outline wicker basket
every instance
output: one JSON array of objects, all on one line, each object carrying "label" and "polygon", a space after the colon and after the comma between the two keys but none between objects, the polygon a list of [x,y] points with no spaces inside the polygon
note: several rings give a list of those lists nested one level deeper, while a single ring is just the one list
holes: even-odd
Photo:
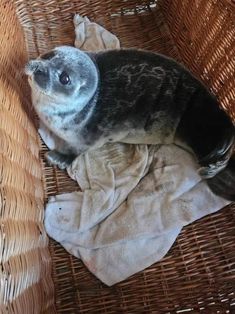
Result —
[{"label": "wicker basket", "polygon": [[217,94],[223,106],[235,120],[235,6],[233,0],[78,0],[20,0],[10,1],[0,0],[0,106],[1,110],[0,137],[0,262],[0,313],[32,314],[32,313],[178,313],[183,310],[193,313],[235,313],[235,221],[233,205],[184,228],[173,247],[163,260],[123,282],[110,288],[105,286],[92,275],[79,260],[66,253],[60,245],[52,241],[48,241],[43,225],[43,214],[44,202],[49,195],[71,191],[78,188],[63,171],[48,166],[42,158],[46,149],[39,140],[36,129],[37,119],[31,109],[29,88],[22,70],[24,64],[29,57],[33,57],[59,44],[73,44],[74,36],[72,17],[75,12],[86,15],[118,35],[123,47],[139,47],[167,54],[183,62]]}]

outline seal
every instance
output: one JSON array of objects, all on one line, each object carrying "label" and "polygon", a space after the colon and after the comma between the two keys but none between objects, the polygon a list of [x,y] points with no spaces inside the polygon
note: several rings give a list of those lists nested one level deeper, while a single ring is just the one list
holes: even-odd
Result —
[{"label": "seal", "polygon": [[[40,119],[55,136],[56,149],[49,152],[46,157],[49,162],[63,169],[69,165],[77,155],[102,146],[107,142],[120,142],[138,144],[166,144],[173,143],[190,149],[195,155],[201,167],[199,171],[203,178],[211,180],[227,168],[234,146],[234,126],[228,115],[221,109],[217,100],[198,79],[193,76],[187,69],[172,59],[156,53],[133,49],[110,50],[96,53],[85,53],[76,48],[68,46],[60,46],[34,60],[29,61],[25,68],[32,91],[32,102]],[[219,195],[222,191],[217,177],[216,185],[211,183]],[[235,198],[234,192],[230,198]]]}]

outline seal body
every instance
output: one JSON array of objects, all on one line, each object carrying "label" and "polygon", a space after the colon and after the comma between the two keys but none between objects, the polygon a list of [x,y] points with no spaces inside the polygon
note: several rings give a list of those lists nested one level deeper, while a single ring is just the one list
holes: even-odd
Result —
[{"label": "seal body", "polygon": [[234,144],[234,126],[227,114],[221,109],[215,97],[207,90],[205,86],[180,64],[171,59],[159,54],[134,49],[106,51],[97,53],[84,53],[74,47],[61,46],[35,60],[29,62],[26,68],[32,90],[33,104],[40,118],[53,133],[57,141],[56,150],[48,154],[48,160],[52,163],[64,168],[72,161],[75,156],[101,146],[107,142],[118,142],[141,144],[164,144],[173,143],[185,145],[193,151],[201,166],[200,172],[203,177],[210,178],[225,168],[231,155]]}]

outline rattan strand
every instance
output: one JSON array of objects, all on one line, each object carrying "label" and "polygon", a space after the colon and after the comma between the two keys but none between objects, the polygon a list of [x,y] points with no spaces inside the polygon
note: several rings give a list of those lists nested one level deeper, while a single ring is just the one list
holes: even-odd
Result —
[{"label": "rattan strand", "polygon": [[0,5],[0,87],[0,169],[0,290],[0,313],[34,313],[40,313],[45,310],[53,309],[53,285],[51,277],[51,262],[48,247],[48,240],[43,225],[44,192],[42,182],[42,170],[39,155],[39,142],[36,130],[32,122],[32,111],[29,107],[29,92],[25,77],[22,76],[22,66],[26,62],[27,57],[23,33],[15,14],[14,7],[8,2],[3,1]]}]

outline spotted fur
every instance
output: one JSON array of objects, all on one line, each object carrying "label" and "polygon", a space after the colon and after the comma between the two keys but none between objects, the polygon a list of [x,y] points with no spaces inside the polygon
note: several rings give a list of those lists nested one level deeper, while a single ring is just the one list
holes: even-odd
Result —
[{"label": "spotted fur", "polygon": [[[59,47],[35,60],[29,62],[26,68],[32,89],[33,104],[39,116],[48,128],[59,138],[56,150],[49,154],[48,159],[63,168],[73,160],[64,156],[74,156],[101,146],[109,141],[142,144],[163,144],[174,143],[187,146],[194,152],[201,166],[200,173],[204,178],[212,178],[227,166],[234,146],[234,127],[230,119],[225,112],[221,110],[215,97],[211,95],[202,83],[198,80],[186,69],[178,63],[171,59],[159,54],[138,50],[117,50],[95,53],[84,53],[75,48],[63,46]],[[70,85],[66,86],[61,85],[58,78],[62,71],[66,71],[71,79]]]}]

